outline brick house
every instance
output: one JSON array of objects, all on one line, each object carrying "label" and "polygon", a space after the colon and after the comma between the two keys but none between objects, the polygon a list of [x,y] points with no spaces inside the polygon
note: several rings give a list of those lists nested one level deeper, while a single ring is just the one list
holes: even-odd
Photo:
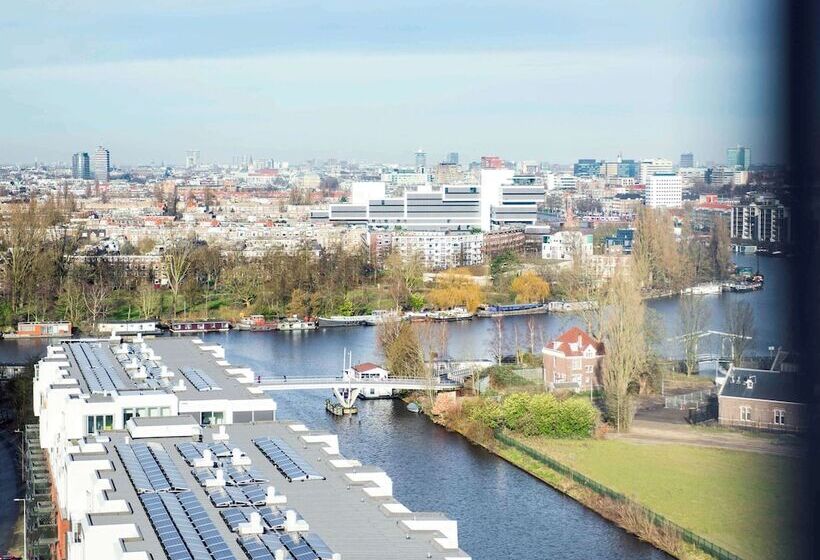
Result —
[{"label": "brick house", "polygon": [[542,350],[543,358],[544,384],[547,390],[560,389],[569,389],[577,391],[590,389],[594,384],[599,385],[604,349],[603,344],[578,327],[572,327],[557,338],[549,342]]},{"label": "brick house", "polygon": [[752,428],[766,430],[795,432],[804,430],[808,421],[806,405],[800,397],[799,374],[781,370],[763,370],[732,367],[718,394],[718,422],[722,425]]}]

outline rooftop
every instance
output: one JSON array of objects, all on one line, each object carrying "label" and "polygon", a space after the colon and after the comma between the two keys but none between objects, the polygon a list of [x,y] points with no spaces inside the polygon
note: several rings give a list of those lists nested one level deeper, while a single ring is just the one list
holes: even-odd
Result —
[{"label": "rooftop", "polygon": [[[378,468],[365,466],[340,456],[336,436],[312,433],[300,424],[263,423],[223,426],[224,433],[214,428],[203,428],[203,444],[191,438],[175,437],[130,439],[125,431],[108,432],[95,440],[89,437],[88,452],[71,456],[74,461],[110,460],[113,469],[103,469],[98,477],[111,479],[112,487],[106,494],[107,500],[125,500],[131,513],[94,513],[89,516],[90,526],[135,524],[140,537],[122,539],[127,552],[145,551],[155,559],[191,558],[186,551],[200,550],[193,558],[275,558],[268,545],[290,551],[293,537],[318,549],[318,543],[326,544],[325,553],[304,556],[286,553],[284,558],[333,558],[326,549],[344,559],[373,560],[424,558],[466,558],[447,528],[455,524],[440,513],[412,513],[392,498],[392,482]],[[289,467],[311,471],[317,476],[289,483],[287,461],[280,452],[277,465],[265,455],[261,442],[275,440],[298,467]],[[167,536],[176,529],[185,545],[174,552],[175,539]],[[254,530],[250,514],[259,512],[262,524]],[[286,526],[287,509],[296,512],[292,524]],[[241,478],[248,472],[254,482],[249,484]],[[207,445],[214,451],[209,458],[204,449]],[[251,547],[261,551],[252,555],[246,553]],[[223,476],[224,486],[213,481]],[[142,464],[149,465],[142,477]],[[192,525],[194,532],[184,532]]]},{"label": "rooftop", "polygon": [[799,374],[779,371],[762,370],[741,368],[732,368],[729,375],[720,391],[720,396],[769,401],[799,403],[805,401],[801,396],[800,379]]}]

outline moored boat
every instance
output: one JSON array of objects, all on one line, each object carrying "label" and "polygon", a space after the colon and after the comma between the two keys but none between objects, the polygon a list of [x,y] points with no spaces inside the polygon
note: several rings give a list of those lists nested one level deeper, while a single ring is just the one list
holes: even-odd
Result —
[{"label": "moored boat", "polygon": [[277,329],[278,325],[278,321],[267,321],[264,315],[252,315],[248,317],[243,317],[236,325],[237,330],[261,331],[272,331]]},{"label": "moored boat", "polygon": [[681,293],[688,295],[706,295],[719,294],[722,290],[721,284],[715,283],[708,283],[706,284],[702,284],[688,288],[682,290]]},{"label": "moored boat", "polygon": [[536,303],[528,303],[524,304],[496,305],[485,306],[477,311],[477,317],[497,317],[534,314],[546,313],[549,309],[548,304]]},{"label": "moored boat", "polygon": [[338,327],[361,326],[371,326],[375,324],[375,319],[373,315],[361,315],[359,316],[341,316],[319,317],[317,320],[318,327]]},{"label": "moored boat", "polygon": [[219,320],[205,319],[203,320],[194,320],[172,321],[169,325],[170,332],[177,334],[216,332],[224,332],[229,330],[231,326],[230,322],[225,320]]},{"label": "moored boat", "polygon": [[434,321],[445,322],[452,322],[456,321],[469,320],[473,318],[473,314],[463,307],[454,307],[454,308],[447,310],[436,311],[429,313],[429,317]]},{"label": "moored boat", "polygon": [[277,324],[277,330],[282,331],[296,331],[315,330],[317,326],[316,322],[311,320],[302,320],[295,316],[281,320]]}]

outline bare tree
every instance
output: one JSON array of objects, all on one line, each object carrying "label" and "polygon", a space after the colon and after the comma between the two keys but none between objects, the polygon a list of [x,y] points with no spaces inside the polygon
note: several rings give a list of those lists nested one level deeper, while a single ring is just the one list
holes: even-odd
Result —
[{"label": "bare tree", "polygon": [[709,320],[709,310],[702,298],[692,295],[685,295],[680,298],[679,308],[680,312],[680,338],[683,342],[684,360],[687,375],[691,375],[697,372],[698,360],[698,349],[700,339],[703,335]]},{"label": "bare tree", "polygon": [[503,317],[499,316],[494,318],[491,328],[492,338],[492,343],[491,352],[496,361],[497,364],[501,364],[502,360],[504,356],[505,340],[504,326]]},{"label": "bare tree", "polygon": [[75,327],[79,326],[85,317],[86,309],[83,291],[79,285],[73,280],[69,278],[63,285],[60,296],[60,302],[63,308],[63,317]]},{"label": "bare tree", "polygon": [[99,282],[86,286],[83,292],[83,297],[90,321],[92,325],[92,328],[96,329],[98,320],[104,317],[108,310],[110,304],[111,288],[105,282]]},{"label": "bare tree", "polygon": [[628,431],[634,414],[634,390],[647,366],[649,350],[646,340],[646,307],[641,297],[639,285],[629,269],[618,269],[610,284],[605,299],[605,306],[602,316],[602,329],[605,352],[602,374],[605,414],[609,422],[614,425],[617,431]]},{"label": "bare tree", "polygon": [[159,311],[160,295],[153,283],[149,281],[142,282],[137,290],[139,313],[142,318],[149,318],[156,317]]},{"label": "bare tree", "polygon": [[732,357],[734,362],[739,365],[742,363],[743,357],[751,341],[755,334],[754,313],[751,305],[745,301],[736,301],[729,305],[726,316],[727,328],[730,333],[737,336],[731,337],[732,353]]},{"label": "bare tree", "polygon": [[184,282],[191,268],[192,262],[191,256],[193,251],[193,245],[189,242],[183,241],[175,244],[166,249],[164,256],[165,269],[168,279],[169,288],[172,293],[172,305],[173,317],[176,317],[176,310],[178,296]]}]

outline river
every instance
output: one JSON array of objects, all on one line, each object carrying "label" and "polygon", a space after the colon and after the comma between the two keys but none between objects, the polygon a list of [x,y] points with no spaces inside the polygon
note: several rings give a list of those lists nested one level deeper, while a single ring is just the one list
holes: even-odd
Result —
[{"label": "river", "polygon": [[[395,496],[413,510],[440,511],[459,522],[460,546],[478,560],[506,558],[549,559],[659,559],[667,556],[625,532],[541,482],[477,446],[420,416],[408,413],[400,401],[370,401],[361,403],[359,415],[337,419],[324,411],[325,392],[303,391],[273,395],[279,403],[278,418],[300,420],[315,429],[325,429],[338,433],[343,454],[383,468],[393,478]],[[354,361],[380,361],[373,328],[336,328],[303,333],[256,333],[236,331],[224,334],[208,334],[206,340],[224,345],[230,363],[246,365],[263,374],[298,376],[339,375],[344,348],[352,352]],[[761,257],[760,268],[766,277],[766,288],[756,293],[706,296],[710,328],[723,330],[726,307],[737,297],[751,302],[755,313],[757,332],[749,350],[755,354],[768,354],[770,346],[789,346],[787,310],[783,306],[789,290],[786,261]],[[448,348],[453,359],[483,358],[491,356],[493,320],[477,320],[449,325]],[[7,341],[0,344],[0,361],[22,361],[42,354],[45,341]],[[534,316],[537,345],[578,321],[576,317],[557,315]],[[650,301],[649,305],[662,319],[666,338],[678,335],[678,298]],[[530,336],[526,316],[504,319],[506,336],[514,338],[516,330],[522,346]],[[735,262],[756,268],[755,257],[738,256]],[[665,350],[671,355],[679,352],[667,341]],[[14,459],[7,454],[0,456],[0,462]]]}]

